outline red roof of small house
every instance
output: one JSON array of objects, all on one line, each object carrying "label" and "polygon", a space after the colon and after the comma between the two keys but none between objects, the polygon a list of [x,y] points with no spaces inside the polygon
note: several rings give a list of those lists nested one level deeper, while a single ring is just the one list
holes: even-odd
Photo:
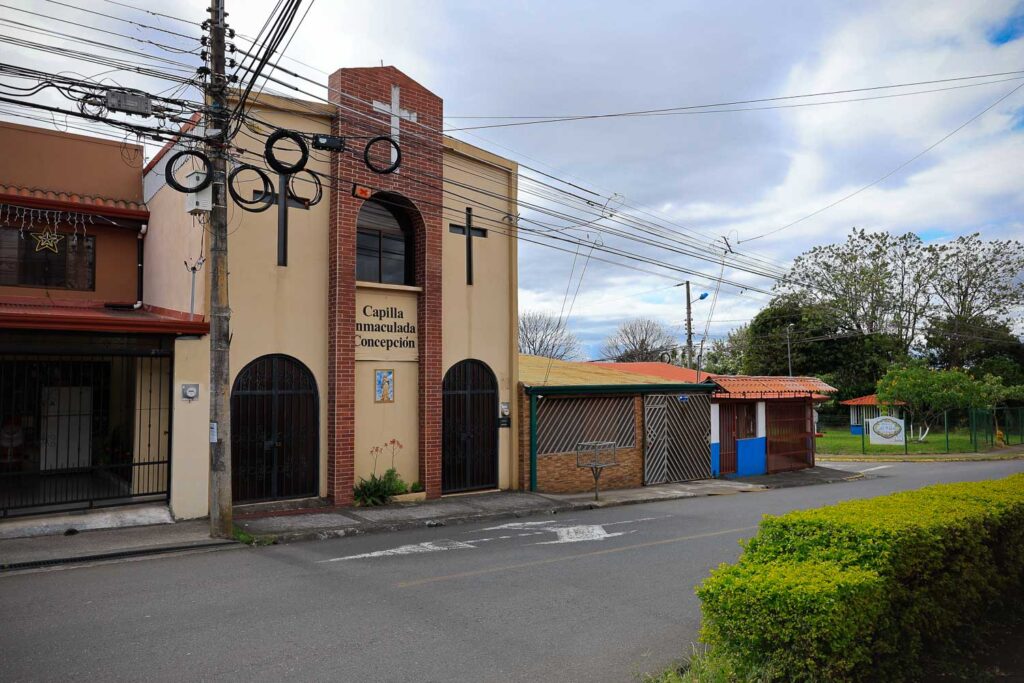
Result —
[{"label": "red roof of small house", "polygon": [[[677,383],[696,383],[700,381],[697,372],[692,369],[661,362],[594,362],[589,364],[613,370],[643,375],[650,377],[659,377]],[[712,376],[707,373],[702,373],[704,377]]]},{"label": "red roof of small house", "polygon": [[154,307],[145,306],[137,310],[129,308],[111,308],[100,302],[84,301],[50,301],[20,297],[0,299],[0,329],[15,329],[140,333],[175,334],[207,334],[210,324],[201,317]]},{"label": "red roof of small house", "polygon": [[143,204],[134,201],[35,188],[31,188],[0,184],[0,203],[28,208],[76,211],[89,214],[114,216],[140,220],[148,220],[149,212]]},{"label": "red roof of small house", "polygon": [[[872,394],[841,401],[840,400],[840,405],[854,406],[871,406],[886,405],[879,402],[877,394]],[[904,405],[902,401],[898,401],[893,403],[896,405]]]},{"label": "red roof of small house", "polygon": [[815,377],[715,375],[709,379],[725,390],[715,394],[714,398],[735,399],[760,399],[811,398],[815,400],[828,400],[827,394],[837,392],[835,388]]}]

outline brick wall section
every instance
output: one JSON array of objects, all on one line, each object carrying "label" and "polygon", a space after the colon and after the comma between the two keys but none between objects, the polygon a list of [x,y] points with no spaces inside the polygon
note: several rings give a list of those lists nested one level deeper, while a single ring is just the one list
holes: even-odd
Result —
[{"label": "brick wall section", "polygon": [[[576,453],[539,455],[537,461],[537,491],[549,493],[571,493],[592,491],[594,485],[591,470],[576,468]],[[634,413],[636,436],[635,448],[621,449],[616,453],[619,465],[604,469],[599,485],[602,490],[639,487],[643,485],[643,400],[641,396],[634,396]],[[519,485],[524,490],[529,490],[530,443],[529,398],[520,384],[519,435],[520,452],[519,457]]]},{"label": "brick wall section", "polygon": [[[407,204],[416,230],[416,284],[423,288],[418,304],[419,356],[419,477],[430,499],[441,496],[441,343],[442,145],[440,133],[443,113],[442,100],[392,66],[367,68],[340,69],[329,77],[330,97],[339,108],[333,132],[349,138],[346,151],[333,155],[329,247],[330,270],[328,324],[329,328],[328,451],[328,495],[337,504],[351,504],[354,479],[355,269],[356,218],[364,201],[352,196],[352,182],[390,193],[388,200]],[[390,116],[372,111],[371,101],[391,103],[391,85],[400,86],[401,108],[415,112],[421,125],[401,121],[402,166],[397,174],[379,175],[367,169],[363,161],[363,149],[367,136],[390,135]],[[342,96],[338,91],[351,95],[354,99]]]}]

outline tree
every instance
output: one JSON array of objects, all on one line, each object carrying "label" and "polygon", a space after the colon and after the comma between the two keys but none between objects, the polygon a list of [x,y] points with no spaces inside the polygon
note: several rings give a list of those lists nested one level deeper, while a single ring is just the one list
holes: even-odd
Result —
[{"label": "tree", "polygon": [[741,374],[743,370],[743,359],[750,345],[749,325],[745,324],[729,332],[726,338],[713,341],[709,349],[704,355],[702,369],[713,374]]},{"label": "tree", "polygon": [[526,311],[518,317],[518,345],[520,353],[551,358],[558,360],[576,360],[583,357],[582,346],[578,337],[565,327],[564,323],[554,316],[534,311]]},{"label": "tree", "polygon": [[844,243],[817,246],[797,257],[788,275],[775,286],[778,294],[794,296],[807,305],[817,305],[833,318],[832,325],[839,332],[867,334],[885,333],[897,340],[903,355],[909,353],[932,306],[932,283],[938,264],[938,252],[925,246],[913,232],[895,236],[885,232],[869,233],[862,229],[854,229]]},{"label": "tree", "polygon": [[768,306],[760,311],[750,323],[748,347],[742,362],[742,373],[754,375],[788,375],[787,330],[791,342],[793,374],[818,377],[837,388],[839,396],[844,398],[873,393],[877,381],[894,361],[904,361],[901,342],[890,335],[882,334],[863,335],[847,332],[838,327],[835,318],[827,308],[819,304],[805,304],[795,295],[776,296]]},{"label": "tree", "polygon": [[679,345],[670,329],[660,322],[649,318],[635,318],[621,324],[604,342],[602,349],[602,357],[619,362],[656,362],[662,360],[664,354]]},{"label": "tree", "polygon": [[1008,325],[1011,312],[1024,304],[1024,279],[1019,278],[1024,269],[1024,243],[1013,240],[984,241],[976,234],[959,237],[952,242],[935,248],[941,266],[934,276],[933,289],[938,305],[938,312],[931,324],[937,333],[932,336],[931,342],[938,342],[948,367],[965,367],[970,363],[969,351],[973,338],[989,336],[978,332],[993,325]]},{"label": "tree", "polygon": [[945,411],[960,408],[983,407],[991,401],[1001,400],[992,386],[976,381],[961,370],[934,370],[918,362],[890,369],[877,383],[877,394],[880,403],[891,405],[901,404],[914,423],[919,427],[917,441],[923,442],[931,428]]},{"label": "tree", "polygon": [[[988,373],[1002,376],[1005,381],[1012,384],[1024,382],[1024,344],[1012,331],[1009,325],[987,315],[978,317],[969,328],[965,329],[963,321],[948,315],[932,319],[925,332],[929,360],[933,366],[946,369],[959,368],[965,369],[978,379]],[[995,369],[1011,365],[1009,376]]]}]

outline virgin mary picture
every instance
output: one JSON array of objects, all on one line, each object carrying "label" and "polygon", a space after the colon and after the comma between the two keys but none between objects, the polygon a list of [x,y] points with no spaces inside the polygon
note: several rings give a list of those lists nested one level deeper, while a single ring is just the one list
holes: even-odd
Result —
[{"label": "virgin mary picture", "polygon": [[375,402],[380,403],[385,402],[389,403],[394,401],[394,369],[379,369],[375,371]]}]

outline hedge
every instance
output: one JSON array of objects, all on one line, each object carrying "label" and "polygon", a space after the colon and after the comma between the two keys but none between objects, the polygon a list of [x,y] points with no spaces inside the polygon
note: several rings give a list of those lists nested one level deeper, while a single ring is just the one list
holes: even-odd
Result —
[{"label": "hedge", "polygon": [[748,542],[738,564],[720,566],[697,590],[704,609],[703,641],[728,656],[771,673],[771,678],[782,680],[912,680],[922,675],[924,661],[931,652],[953,653],[973,646],[971,638],[986,621],[990,608],[1020,599],[1024,581],[1024,474],[1000,480],[931,486],[922,489],[763,518],[757,536]]}]

